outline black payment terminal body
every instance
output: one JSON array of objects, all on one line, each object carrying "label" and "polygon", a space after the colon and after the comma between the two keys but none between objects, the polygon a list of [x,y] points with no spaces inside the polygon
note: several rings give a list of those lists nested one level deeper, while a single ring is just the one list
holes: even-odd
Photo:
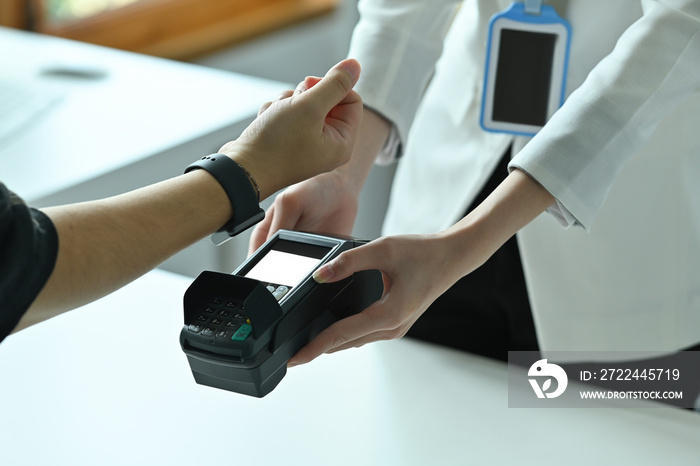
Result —
[{"label": "black payment terminal body", "polygon": [[374,270],[362,271],[336,283],[319,284],[311,277],[315,270],[344,251],[366,243],[360,240],[281,230],[266,242],[232,274],[204,271],[189,287],[184,296],[184,315],[185,323],[180,336],[180,342],[197,383],[261,398],[273,390],[285,375],[287,361],[301,348],[323,330],[340,319],[360,312],[382,296],[383,284],[380,271]]}]

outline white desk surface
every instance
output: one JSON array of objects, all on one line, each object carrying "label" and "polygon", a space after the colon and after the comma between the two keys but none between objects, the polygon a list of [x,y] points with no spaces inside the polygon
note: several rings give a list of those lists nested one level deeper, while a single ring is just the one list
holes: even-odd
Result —
[{"label": "white desk surface", "polygon": [[[167,60],[36,34],[0,27],[1,77],[53,88],[63,97],[32,125],[0,145],[0,180],[30,203],[160,154],[169,163],[160,165],[161,179],[181,173],[186,163],[216,150],[225,142],[236,137],[265,101],[273,99],[288,85],[199,66]],[[105,71],[106,75],[101,79],[49,76],[41,73],[50,67],[84,65]],[[144,178],[136,181],[122,180],[121,185],[97,195],[108,195],[157,180]],[[63,203],[78,200],[70,197],[57,199]],[[163,170],[162,165],[171,166],[172,170]],[[140,175],[138,171],[124,178]]]},{"label": "white desk surface", "polygon": [[700,414],[671,408],[643,409],[508,409],[506,365],[458,352],[407,340],[378,343],[321,358],[308,365],[293,368],[273,392],[262,400],[195,384],[177,338],[182,324],[181,297],[192,280],[157,270],[102,300],[9,337],[0,346],[0,451],[5,465],[186,465],[210,463],[272,465],[558,465],[623,464],[646,465],[698,465],[700,458]]}]

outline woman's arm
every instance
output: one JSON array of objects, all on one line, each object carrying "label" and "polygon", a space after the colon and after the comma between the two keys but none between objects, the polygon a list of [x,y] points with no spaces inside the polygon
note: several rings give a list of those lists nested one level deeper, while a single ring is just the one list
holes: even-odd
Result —
[{"label": "woman's arm", "polygon": [[509,238],[553,203],[554,199],[547,191],[523,172],[515,170],[496,188],[488,198],[467,216],[448,230],[432,235],[406,235],[386,237],[346,252],[317,271],[314,277],[319,282],[334,282],[361,270],[376,269],[382,271],[384,282],[384,295],[380,300],[360,313],[337,322],[320,334],[288,362],[290,366],[306,363],[323,354],[360,346],[370,342],[402,337],[432,302],[457,281],[480,266]]}]

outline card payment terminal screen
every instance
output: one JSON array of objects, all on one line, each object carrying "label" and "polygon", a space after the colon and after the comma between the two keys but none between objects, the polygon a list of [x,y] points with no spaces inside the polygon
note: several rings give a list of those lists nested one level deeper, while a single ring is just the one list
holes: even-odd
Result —
[{"label": "card payment terminal screen", "polygon": [[298,284],[302,279],[315,270],[323,258],[332,249],[328,247],[282,240],[277,240],[272,247],[244,276],[277,286],[284,286],[290,289]]}]

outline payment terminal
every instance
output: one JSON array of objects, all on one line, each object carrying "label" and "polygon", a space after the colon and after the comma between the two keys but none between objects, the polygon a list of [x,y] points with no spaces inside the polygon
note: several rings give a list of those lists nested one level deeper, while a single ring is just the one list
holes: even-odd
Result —
[{"label": "payment terminal", "polygon": [[383,295],[382,274],[376,270],[361,271],[339,282],[319,284],[311,277],[315,270],[344,251],[366,243],[360,240],[281,230],[263,245],[232,274],[204,271],[189,287],[184,296],[184,325],[179,339],[197,383],[252,396],[263,397],[275,388],[286,373],[287,361],[320,332],[338,320],[360,312]]}]

